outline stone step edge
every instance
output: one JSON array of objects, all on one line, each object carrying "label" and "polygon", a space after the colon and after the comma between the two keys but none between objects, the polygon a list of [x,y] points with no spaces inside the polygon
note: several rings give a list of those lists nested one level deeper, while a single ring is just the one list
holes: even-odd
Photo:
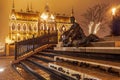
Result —
[{"label": "stone step edge", "polygon": [[[88,78],[96,80],[102,80],[98,78],[90,75],[86,74],[73,70],[69,69],[59,65],[57,65],[53,63],[49,63],[49,68],[58,72],[65,75],[70,77],[76,80],[83,80],[84,78]],[[74,75],[76,75],[76,74],[80,75],[82,79],[78,79],[78,77]],[[60,68],[61,68],[66,72],[59,71],[57,70]],[[56,67],[56,68],[55,69],[55,67]],[[67,74],[68,73],[70,74]]]},{"label": "stone step edge", "polygon": [[77,61],[80,63],[80,62],[84,62],[89,64],[98,65],[109,68],[111,67],[119,70],[119,74],[120,72],[120,67],[107,64],[105,64],[94,62],[82,60],[79,60],[70,58],[59,56],[55,56],[54,59],[54,61],[57,61],[57,58],[66,60]]},{"label": "stone step edge", "polygon": [[[98,54],[102,53],[111,54],[120,54],[120,47],[55,47],[54,50],[57,51],[63,51],[76,52],[92,52]],[[107,51],[107,52],[106,53],[106,51]]]}]

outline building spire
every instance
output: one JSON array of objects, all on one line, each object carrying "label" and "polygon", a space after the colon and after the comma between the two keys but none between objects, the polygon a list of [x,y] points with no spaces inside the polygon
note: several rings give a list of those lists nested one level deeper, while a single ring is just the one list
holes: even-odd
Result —
[{"label": "building spire", "polygon": [[33,8],[32,7],[32,2],[30,6],[31,12]]},{"label": "building spire", "polygon": [[48,3],[46,3],[45,10],[47,12],[49,12],[49,8]]},{"label": "building spire", "polygon": [[26,11],[29,12],[29,4],[27,4],[27,8]]},{"label": "building spire", "polygon": [[15,11],[15,7],[14,0],[13,0],[12,9],[12,11]]}]

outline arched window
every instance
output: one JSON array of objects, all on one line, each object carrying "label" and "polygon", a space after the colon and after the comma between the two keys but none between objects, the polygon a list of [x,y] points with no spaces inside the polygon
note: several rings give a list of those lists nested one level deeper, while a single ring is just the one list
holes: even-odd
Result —
[{"label": "arched window", "polygon": [[13,22],[12,26],[12,30],[15,30],[15,24]]},{"label": "arched window", "polygon": [[50,29],[50,25],[48,24],[46,24],[46,26],[45,30],[49,30]]},{"label": "arched window", "polygon": [[51,26],[51,30],[54,31],[54,26]]},{"label": "arched window", "polygon": [[24,23],[23,27],[23,31],[26,31],[26,25]]},{"label": "arched window", "polygon": [[54,27],[54,30],[56,30],[56,26],[52,26]]},{"label": "arched window", "polygon": [[29,26],[29,31],[32,31],[32,27],[30,23]]},{"label": "arched window", "polygon": [[60,32],[62,32],[66,31],[66,28],[63,24],[60,28]]},{"label": "arched window", "polygon": [[44,25],[45,24],[41,23],[40,28],[40,30],[44,30]]},{"label": "arched window", "polygon": [[21,27],[21,25],[19,24],[16,26],[18,27],[18,31],[20,31]]},{"label": "arched window", "polygon": [[34,27],[34,31],[37,31],[37,27],[35,25]]}]

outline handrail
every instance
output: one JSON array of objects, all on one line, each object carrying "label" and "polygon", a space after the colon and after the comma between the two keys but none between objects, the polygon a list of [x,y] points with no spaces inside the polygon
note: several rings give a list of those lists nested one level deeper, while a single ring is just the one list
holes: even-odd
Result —
[{"label": "handrail", "polygon": [[44,33],[44,35],[37,37],[36,38],[33,34],[33,38],[32,38],[25,40],[17,42],[15,42],[15,60],[16,60],[20,57],[26,54],[27,53],[31,52],[32,50],[34,53],[34,50],[44,45],[49,44],[57,44],[58,40],[58,32],[57,31],[53,31],[47,30],[47,33]]}]

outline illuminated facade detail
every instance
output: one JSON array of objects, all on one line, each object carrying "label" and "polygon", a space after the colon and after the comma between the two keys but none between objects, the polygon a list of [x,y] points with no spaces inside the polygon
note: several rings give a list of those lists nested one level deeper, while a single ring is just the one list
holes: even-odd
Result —
[{"label": "illuminated facade detail", "polygon": [[9,24],[10,22],[9,29],[9,38],[14,41],[18,41],[26,39],[33,37],[34,34],[35,36],[36,37],[42,35],[48,31],[46,30],[50,30],[51,32],[57,30],[58,30],[58,36],[60,39],[60,35],[64,32],[62,30],[62,33],[60,29],[64,26],[65,31],[66,30],[70,28],[69,27],[71,26],[70,16],[55,14],[51,13],[48,4],[45,6],[44,11],[41,15],[39,12],[35,12],[31,9],[33,9],[32,7],[32,3],[29,9],[29,5],[27,5],[27,7],[26,11],[20,10],[22,11],[16,11],[15,9],[14,2],[13,0],[13,5],[11,13],[9,19]]},{"label": "illuminated facade detail", "polygon": [[45,34],[49,29],[50,31],[51,32],[57,30],[57,28],[55,20],[55,15],[54,15],[50,12],[50,8],[49,8],[48,4],[47,4],[44,9],[44,11],[41,15],[40,17],[39,26],[41,30],[41,36],[44,32]]},{"label": "illuminated facade detail", "polygon": [[37,36],[38,30],[37,26],[38,28],[38,23],[39,13],[37,12],[33,12],[32,8],[32,4],[31,7],[31,8],[30,10],[28,4],[27,7],[27,11],[26,12],[22,11],[16,11],[15,9],[14,2],[13,0],[13,5],[9,20],[10,25],[9,26],[9,36],[11,40],[17,41],[27,39],[32,37],[33,35]]}]

